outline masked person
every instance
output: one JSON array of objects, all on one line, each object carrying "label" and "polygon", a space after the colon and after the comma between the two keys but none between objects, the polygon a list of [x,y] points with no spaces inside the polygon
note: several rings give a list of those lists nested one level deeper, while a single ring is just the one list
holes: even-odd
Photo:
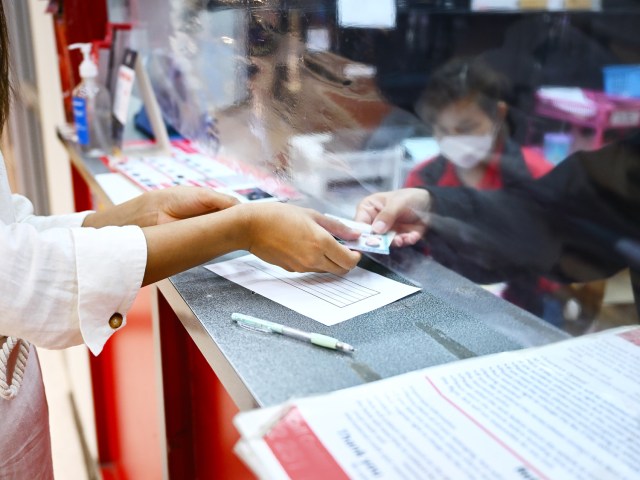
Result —
[{"label": "masked person", "polygon": [[[355,266],[360,256],[338,243],[328,231],[343,238],[358,239],[358,234],[317,212],[285,204],[237,205],[234,199],[205,188],[180,187],[144,194],[126,203],[101,211],[43,217],[34,215],[33,207],[27,199],[10,193],[4,162],[0,161],[0,347],[0,479],[53,479],[47,406],[35,345],[50,348],[61,348],[84,343],[97,355],[111,335],[125,326],[125,317],[140,287],[195,266],[233,250],[248,250],[265,260],[292,271],[329,271],[337,274],[345,273]],[[9,106],[9,70],[7,30],[3,7],[0,1],[0,129],[6,119]]]},{"label": "masked person", "polygon": [[[493,190],[515,187],[524,181],[540,177],[553,168],[536,149],[521,146],[509,138],[508,118],[508,106],[503,99],[507,89],[507,81],[479,59],[454,59],[435,72],[431,77],[416,105],[416,111],[423,121],[431,125],[440,149],[440,154],[421,163],[411,170],[405,182],[405,187],[424,187],[428,186],[451,187],[464,186],[480,190]],[[562,323],[561,303],[551,294],[559,289],[558,285],[531,275],[516,275],[498,289],[502,297],[521,307],[558,325]]]},{"label": "masked person", "polygon": [[553,168],[536,149],[520,146],[509,138],[508,119],[508,106],[503,99],[507,89],[507,81],[479,59],[454,59],[435,72],[431,77],[416,105],[416,110],[421,119],[431,125],[441,153],[435,158],[429,158],[410,171],[404,187],[418,187],[427,185],[450,186],[466,186],[482,190],[498,189],[515,185],[521,181],[541,177]]}]

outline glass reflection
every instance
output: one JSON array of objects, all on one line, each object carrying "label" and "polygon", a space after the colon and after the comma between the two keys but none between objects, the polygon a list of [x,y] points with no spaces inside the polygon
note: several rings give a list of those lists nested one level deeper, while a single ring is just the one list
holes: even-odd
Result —
[{"label": "glass reflection", "polygon": [[[224,159],[249,165],[295,187],[330,212],[353,217],[358,203],[369,195],[406,186],[431,191],[429,209],[422,203],[411,218],[425,232],[413,253],[432,255],[437,261],[481,284],[500,282],[490,288],[502,297],[575,334],[597,327],[593,320],[606,314],[603,279],[619,271],[637,271],[639,180],[636,140],[624,141],[640,127],[640,101],[605,90],[605,73],[608,66],[640,63],[637,53],[639,9],[613,10],[611,2],[602,1],[603,12],[577,11],[470,12],[474,2],[398,1],[387,16],[352,9],[357,2],[313,1],[220,1],[138,0],[135,19],[149,30],[149,71],[168,124]],[[388,265],[404,270],[406,251],[397,250],[398,261],[383,259]],[[620,309],[624,324],[637,321],[635,308]],[[621,294],[628,304],[634,301],[629,289]],[[577,153],[600,149],[597,154]]]}]

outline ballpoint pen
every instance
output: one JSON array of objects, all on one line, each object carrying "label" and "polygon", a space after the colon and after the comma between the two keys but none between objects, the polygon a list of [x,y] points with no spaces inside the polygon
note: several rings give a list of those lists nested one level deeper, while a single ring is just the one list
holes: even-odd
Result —
[{"label": "ballpoint pen", "polygon": [[291,328],[277,323],[238,313],[233,313],[231,317],[233,321],[237,322],[241,326],[267,333],[276,333],[312,343],[312,344],[349,353],[354,352],[355,348],[352,346],[336,339],[325,335],[303,331],[298,329]]}]

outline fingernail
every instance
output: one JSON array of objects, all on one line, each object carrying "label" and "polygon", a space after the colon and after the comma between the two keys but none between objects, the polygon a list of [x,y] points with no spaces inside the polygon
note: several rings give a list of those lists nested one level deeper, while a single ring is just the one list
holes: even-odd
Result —
[{"label": "fingernail", "polygon": [[381,232],[385,230],[386,228],[386,223],[382,221],[376,221],[372,226],[373,231],[377,232]]}]

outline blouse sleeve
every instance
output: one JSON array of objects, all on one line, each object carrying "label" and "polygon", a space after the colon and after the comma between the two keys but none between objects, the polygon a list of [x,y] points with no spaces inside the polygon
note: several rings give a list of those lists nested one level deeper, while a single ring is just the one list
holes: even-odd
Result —
[{"label": "blouse sleeve", "polygon": [[34,217],[31,205],[24,197],[12,196],[17,222],[12,224],[0,223],[0,245],[4,266],[0,271],[0,283],[2,290],[0,297],[0,333],[26,339],[37,345],[48,348],[63,348],[84,342],[95,355],[99,354],[110,335],[126,324],[126,313],[130,308],[142,283],[146,264],[146,241],[142,230],[137,226],[93,228],[80,228],[86,213],[46,217]]},{"label": "blouse sleeve", "polygon": [[444,246],[442,258],[453,263],[468,277],[476,279],[461,269],[481,267],[483,271],[504,276],[503,272],[526,272],[544,275],[563,282],[582,282],[605,278],[630,265],[634,271],[640,270],[640,248],[637,240],[640,236],[640,133],[621,141],[612,143],[599,150],[575,152],[545,176],[522,183],[516,188],[482,192],[467,188],[427,187],[432,196],[433,209],[427,237],[431,252],[438,261],[438,243]]},{"label": "blouse sleeve", "polygon": [[82,212],[63,215],[38,216],[34,215],[34,208],[32,203],[25,197],[21,195],[13,194],[11,198],[16,221],[20,223],[28,223],[32,225],[39,231],[43,231],[48,229],[58,227],[81,227],[85,218],[91,211]]}]

